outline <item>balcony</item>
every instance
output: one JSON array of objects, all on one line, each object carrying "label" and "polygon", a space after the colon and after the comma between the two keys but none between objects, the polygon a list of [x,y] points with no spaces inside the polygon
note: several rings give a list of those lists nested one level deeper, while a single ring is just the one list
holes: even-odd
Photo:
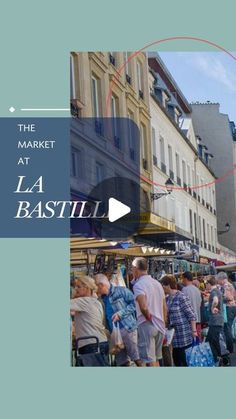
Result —
[{"label": "balcony", "polygon": [[100,120],[96,119],[95,120],[95,132],[100,135],[102,135],[103,129],[102,122]]},{"label": "balcony", "polygon": [[139,98],[143,100],[144,99],[144,95],[142,91],[140,89],[139,92]]},{"label": "balcony", "polygon": [[129,150],[130,159],[134,161],[135,161],[135,150],[131,148]]},{"label": "balcony", "polygon": [[183,186],[182,185],[180,177],[177,176],[177,183],[179,186]]},{"label": "balcony", "polygon": [[115,57],[111,54],[109,54],[109,61],[114,67],[116,63]]},{"label": "balcony", "polygon": [[166,166],[162,161],[161,163],[161,168],[162,172],[166,174]]},{"label": "balcony", "polygon": [[153,157],[153,165],[157,167],[157,158],[154,154]]},{"label": "balcony", "polygon": [[148,170],[148,164],[146,159],[143,159],[143,168],[144,170]]},{"label": "balcony", "polygon": [[171,170],[169,170],[169,176],[171,180],[174,180],[174,172]]},{"label": "balcony", "polygon": [[82,106],[77,103],[79,102],[75,99],[73,100],[71,100],[70,105],[70,109],[72,117],[79,118],[81,117],[81,112]]},{"label": "balcony", "polygon": [[132,80],[130,76],[127,74],[126,75],[126,79],[127,83],[131,85],[132,84]]},{"label": "balcony", "polygon": [[121,142],[119,137],[115,136],[114,139],[114,144],[116,148],[120,150],[121,148]]}]

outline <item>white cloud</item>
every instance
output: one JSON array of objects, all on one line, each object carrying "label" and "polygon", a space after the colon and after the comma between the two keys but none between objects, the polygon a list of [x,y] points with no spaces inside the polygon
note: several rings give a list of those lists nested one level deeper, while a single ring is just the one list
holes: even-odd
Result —
[{"label": "white cloud", "polygon": [[[220,58],[216,58],[218,57],[209,54],[194,53],[189,61],[194,67],[199,69],[199,70],[211,79],[216,81],[225,87],[231,92],[236,92],[236,71],[234,73],[223,64]],[[235,68],[236,70],[236,63]]]}]

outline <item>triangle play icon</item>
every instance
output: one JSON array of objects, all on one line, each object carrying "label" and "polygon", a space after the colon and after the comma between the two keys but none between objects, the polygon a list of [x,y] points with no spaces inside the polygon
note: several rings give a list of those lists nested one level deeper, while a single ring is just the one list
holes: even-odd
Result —
[{"label": "triangle play icon", "polygon": [[123,217],[127,214],[131,212],[131,208],[114,198],[109,198],[108,204],[108,218],[110,222],[113,222]]}]

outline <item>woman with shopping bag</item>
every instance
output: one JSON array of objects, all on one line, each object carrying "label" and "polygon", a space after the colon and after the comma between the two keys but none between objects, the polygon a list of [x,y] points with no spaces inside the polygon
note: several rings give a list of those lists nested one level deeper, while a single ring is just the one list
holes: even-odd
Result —
[{"label": "woman with shopping bag", "polygon": [[187,348],[191,347],[192,345],[193,338],[196,338],[197,334],[196,325],[196,319],[195,314],[190,302],[189,298],[180,291],[177,290],[177,282],[175,277],[171,275],[163,277],[161,281],[164,291],[167,296],[168,320],[168,327],[173,327],[175,330],[173,341],[173,358],[175,366],[187,366],[186,356],[185,352]]}]

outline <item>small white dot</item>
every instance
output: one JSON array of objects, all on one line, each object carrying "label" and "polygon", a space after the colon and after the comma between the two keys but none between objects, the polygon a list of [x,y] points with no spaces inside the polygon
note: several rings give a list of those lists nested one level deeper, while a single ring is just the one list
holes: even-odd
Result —
[{"label": "small white dot", "polygon": [[15,108],[14,107],[10,107],[9,110],[11,113],[15,112]]}]

